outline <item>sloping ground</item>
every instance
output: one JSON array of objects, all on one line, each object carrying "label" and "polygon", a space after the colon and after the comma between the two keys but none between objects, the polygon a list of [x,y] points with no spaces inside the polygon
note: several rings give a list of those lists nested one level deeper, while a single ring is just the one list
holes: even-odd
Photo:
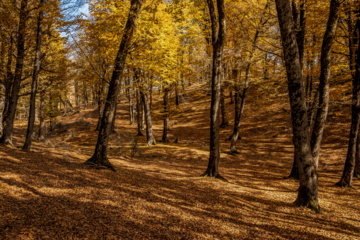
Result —
[{"label": "sloping ground", "polygon": [[[228,155],[229,143],[225,140],[231,133],[231,126],[221,131],[221,173],[229,182],[199,177],[206,168],[208,159],[209,113],[209,98],[206,86],[197,84],[188,88],[180,109],[171,120],[170,143],[145,148],[145,137],[136,138],[136,126],[128,126],[127,101],[119,106],[116,133],[111,136],[109,156],[118,172],[90,169],[81,164],[93,154],[97,134],[94,130],[97,122],[95,110],[91,109],[62,118],[56,130],[48,135],[49,143],[34,143],[33,151],[28,153],[0,145],[0,239],[360,239],[360,180],[354,180],[355,189],[344,189],[333,186],[341,175],[345,158],[349,123],[345,124],[335,116],[330,117],[322,150],[319,174],[319,188],[320,204],[323,210],[320,214],[293,205],[298,185],[296,181],[282,179],[289,173],[292,163],[292,151],[289,106],[286,93],[270,93],[256,85],[249,90],[238,149],[241,153],[236,156]],[[160,97],[154,105],[154,126],[156,138],[161,140],[162,126],[160,111]],[[24,126],[18,123],[15,144],[20,146],[23,141]],[[138,150],[133,152],[134,142],[138,142]],[[228,105],[228,110],[232,112],[233,105]],[[179,143],[173,143],[177,138]]]}]

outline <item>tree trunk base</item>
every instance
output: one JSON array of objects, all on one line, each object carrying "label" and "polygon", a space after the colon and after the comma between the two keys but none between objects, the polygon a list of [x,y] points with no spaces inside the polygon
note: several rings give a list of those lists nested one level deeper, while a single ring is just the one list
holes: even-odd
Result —
[{"label": "tree trunk base", "polygon": [[142,132],[138,131],[137,136],[144,136],[144,134]]},{"label": "tree trunk base", "polygon": [[311,196],[308,189],[304,187],[300,187],[298,190],[299,192],[296,201],[295,200],[294,204],[300,207],[305,207],[309,208],[314,211],[318,213],[320,213],[320,207],[318,201]]},{"label": "tree trunk base", "polygon": [[153,140],[149,140],[146,145],[147,146],[157,145],[156,144],[156,142],[154,138]]},{"label": "tree trunk base", "polygon": [[347,181],[343,178],[339,181],[339,182],[334,185],[336,186],[344,188],[343,187],[353,188],[352,184]]},{"label": "tree trunk base", "polygon": [[85,162],[84,161],[84,165],[89,165],[87,166],[93,167],[97,169],[109,169],[115,172],[117,171],[115,169],[106,157],[104,158],[100,158],[100,159],[95,156],[93,156]]},{"label": "tree trunk base", "polygon": [[220,126],[220,128],[225,128],[229,126],[229,123],[227,122],[223,122]]},{"label": "tree trunk base", "polygon": [[219,174],[218,174],[215,176],[212,175],[207,171],[205,172],[201,175],[199,176],[202,177],[212,177],[216,179],[218,179],[222,181],[229,182],[228,180]]},{"label": "tree trunk base", "polygon": [[13,140],[11,140],[7,138],[0,138],[0,144],[3,144],[9,146],[13,148],[15,147],[12,141]]}]

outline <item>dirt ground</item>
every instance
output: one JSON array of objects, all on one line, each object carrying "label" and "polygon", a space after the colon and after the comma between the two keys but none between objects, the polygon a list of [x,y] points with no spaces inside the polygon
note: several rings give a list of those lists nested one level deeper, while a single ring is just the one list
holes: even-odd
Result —
[{"label": "dirt ground", "polygon": [[[282,90],[271,92],[256,85],[252,86],[249,91],[240,134],[242,138],[237,145],[240,154],[234,156],[229,154],[230,143],[225,139],[231,134],[232,126],[221,130],[221,155],[220,172],[229,182],[200,177],[207,167],[209,143],[209,112],[210,100],[208,88],[205,84],[196,84],[186,89],[179,109],[173,113],[170,123],[170,144],[159,143],[155,146],[145,147],[145,137],[136,137],[136,125],[129,125],[128,102],[124,100],[118,107],[116,133],[111,136],[109,147],[109,158],[117,171],[97,170],[86,167],[82,163],[92,156],[98,133],[94,131],[97,121],[95,107],[71,113],[58,119],[58,124],[54,132],[48,132],[48,143],[34,142],[31,153],[19,149],[0,146],[0,239],[360,239],[360,180],[354,178],[354,189],[340,188],[333,185],[340,179],[346,154],[349,128],[349,107],[343,107],[343,115],[330,112],[321,152],[319,168],[319,199],[322,212],[318,214],[308,209],[296,207],[293,203],[297,194],[298,181],[283,178],[291,171],[293,155],[288,97]],[[153,106],[155,138],[160,141],[162,133],[161,103],[158,97]],[[23,144],[26,129],[25,122],[17,121],[14,144],[19,147]],[[228,120],[233,124],[233,106],[227,98]],[[133,152],[134,142],[138,143],[138,150]]]}]

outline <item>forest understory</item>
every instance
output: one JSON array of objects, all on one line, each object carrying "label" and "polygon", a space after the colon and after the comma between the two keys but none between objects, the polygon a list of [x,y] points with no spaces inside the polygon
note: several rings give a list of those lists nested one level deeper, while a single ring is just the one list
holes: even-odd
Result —
[{"label": "forest understory", "polygon": [[[109,159],[117,172],[94,169],[82,164],[93,154],[98,133],[95,129],[97,122],[96,106],[69,113],[65,116],[59,117],[54,132],[47,131],[47,142],[34,142],[31,153],[20,150],[25,137],[26,121],[16,121],[14,145],[18,148],[12,148],[0,145],[0,239],[360,239],[360,179],[354,179],[354,188],[340,188],[334,185],[340,178],[346,156],[350,123],[350,105],[330,104],[330,111],[320,155],[319,172],[319,199],[322,211],[317,214],[307,208],[299,208],[293,204],[297,195],[298,181],[284,178],[289,175],[293,160],[293,151],[290,108],[284,83],[270,92],[259,84],[252,86],[249,90],[240,133],[241,139],[237,145],[238,155],[230,155],[230,142],[226,140],[231,134],[233,122],[221,131],[221,153],[220,172],[229,182],[199,176],[206,170],[209,154],[209,108],[210,104],[209,85],[197,83],[186,89],[178,110],[171,115],[169,137],[170,143],[160,143],[162,131],[161,102],[160,96],[154,96],[153,111],[153,127],[158,144],[150,147],[145,146],[147,136],[137,137],[137,125],[129,125],[128,101],[123,98],[118,106],[115,131],[111,136],[109,146]],[[233,121],[233,107],[226,91],[226,104],[229,119]]]}]

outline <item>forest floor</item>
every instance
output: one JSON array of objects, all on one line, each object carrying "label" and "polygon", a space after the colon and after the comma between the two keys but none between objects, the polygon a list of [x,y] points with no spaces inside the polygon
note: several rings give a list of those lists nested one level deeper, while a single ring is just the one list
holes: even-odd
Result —
[{"label": "forest floor", "polygon": [[[321,152],[319,171],[319,199],[322,212],[317,213],[305,208],[296,207],[293,203],[297,195],[298,181],[283,178],[290,173],[293,159],[293,151],[288,97],[282,86],[273,86],[271,91],[255,84],[249,90],[240,134],[242,138],[237,146],[240,153],[235,156],[229,154],[230,143],[225,139],[231,134],[232,126],[221,129],[221,154],[220,173],[230,182],[200,177],[207,167],[209,152],[209,112],[210,100],[208,86],[203,84],[195,84],[186,89],[179,110],[173,114],[170,123],[170,144],[159,143],[155,146],[145,147],[145,137],[136,137],[136,125],[129,125],[128,102],[124,100],[118,107],[116,133],[112,135],[109,145],[109,159],[117,171],[97,170],[82,165],[93,153],[98,133],[94,130],[98,119],[95,108],[73,112],[59,119],[55,131],[47,133],[48,143],[34,142],[31,153],[19,150],[24,140],[26,122],[17,121],[14,142],[18,148],[0,147],[0,239],[360,239],[360,180],[354,178],[354,189],[342,188],[334,186],[341,176],[346,155],[349,127],[349,107],[340,107],[342,114],[334,114],[331,107]],[[153,107],[155,137],[160,140],[162,135],[161,106],[160,97],[156,97]],[[226,99],[230,123],[233,124],[233,106]],[[138,142],[139,151],[133,152],[134,142]]]}]

